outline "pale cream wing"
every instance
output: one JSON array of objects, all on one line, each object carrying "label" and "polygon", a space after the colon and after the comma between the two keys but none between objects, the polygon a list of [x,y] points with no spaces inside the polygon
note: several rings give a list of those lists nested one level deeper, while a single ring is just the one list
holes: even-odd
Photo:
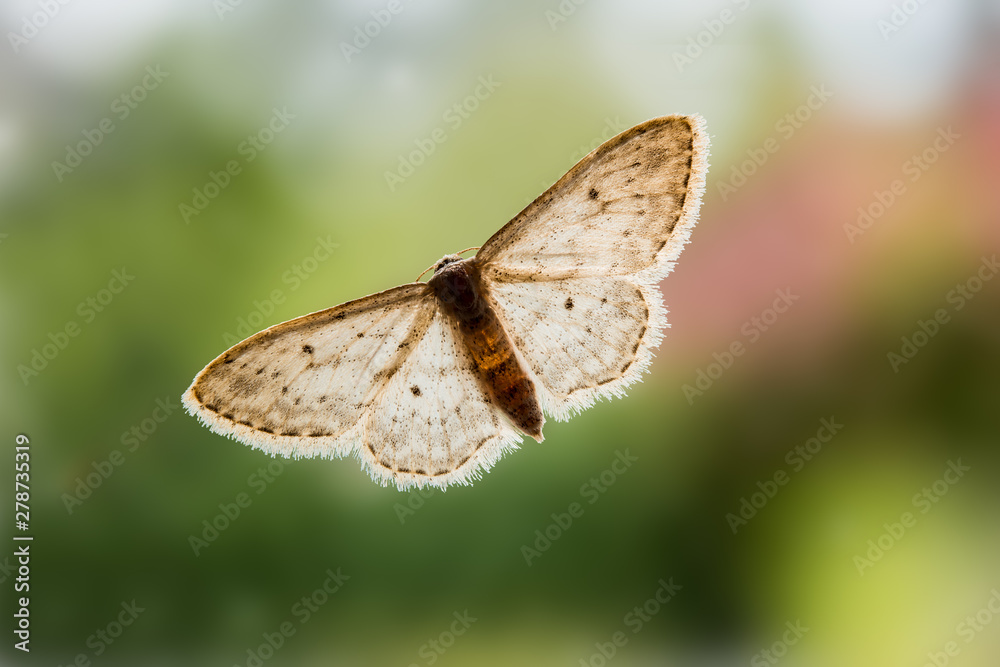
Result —
[{"label": "pale cream wing", "polygon": [[696,221],[707,170],[708,138],[700,116],[668,116],[647,121],[622,133],[595,149],[484,244],[477,256],[488,279],[511,281],[540,281],[571,277],[626,275],[650,284],[665,276],[682,249]]},{"label": "pale cream wing", "polygon": [[412,353],[413,347],[431,323],[437,308],[433,295],[423,282],[405,285],[273,326],[243,341],[221,355],[200,372],[183,397],[184,406],[212,430],[269,453],[290,457],[339,457],[358,451],[364,419],[379,391]]},{"label": "pale cream wing", "polygon": [[558,419],[566,419],[603,397],[623,394],[625,388],[640,379],[667,324],[658,283],[671,269],[696,222],[707,171],[708,139],[700,117],[671,116],[648,121],[621,134],[597,148],[485,244],[477,256],[490,297],[507,330],[535,378],[544,411]]},{"label": "pale cream wing", "polygon": [[491,468],[506,451],[513,449],[522,437],[485,391],[476,374],[474,361],[459,336],[454,320],[438,310],[404,362],[379,391],[365,419],[364,442],[360,457],[373,478],[383,484],[391,482],[402,488],[430,485],[443,488],[450,484],[469,484]]},{"label": "pale cream wing", "polygon": [[559,420],[565,420],[603,396],[624,396],[624,389],[639,379],[651,361],[652,351],[662,338],[665,316],[659,291],[653,286],[637,284],[626,277],[590,277],[541,282],[495,282],[490,287],[492,301],[508,333],[535,379],[543,411]]}]

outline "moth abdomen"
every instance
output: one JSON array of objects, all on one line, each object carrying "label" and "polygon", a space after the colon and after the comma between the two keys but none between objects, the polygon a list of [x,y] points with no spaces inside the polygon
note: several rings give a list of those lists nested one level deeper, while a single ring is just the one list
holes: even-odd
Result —
[{"label": "moth abdomen", "polygon": [[521,431],[540,441],[544,420],[534,385],[519,361],[509,337],[488,299],[485,286],[481,280],[478,266],[474,258],[443,266],[427,283],[434,291],[443,310],[457,322],[461,338],[474,361],[477,376],[498,405]]}]

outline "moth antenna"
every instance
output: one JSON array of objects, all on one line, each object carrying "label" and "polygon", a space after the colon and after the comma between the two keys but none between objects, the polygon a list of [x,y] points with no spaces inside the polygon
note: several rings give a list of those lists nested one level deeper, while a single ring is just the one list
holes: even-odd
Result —
[{"label": "moth antenna", "polygon": [[477,251],[482,247],[480,246],[477,246],[473,247],[469,247],[455,254],[460,255],[468,251],[473,250],[477,250]]},{"label": "moth antenna", "polygon": [[420,282],[421,278],[428,272],[432,270],[436,266],[437,262],[436,262],[430,266],[426,269],[416,278],[414,282]]}]

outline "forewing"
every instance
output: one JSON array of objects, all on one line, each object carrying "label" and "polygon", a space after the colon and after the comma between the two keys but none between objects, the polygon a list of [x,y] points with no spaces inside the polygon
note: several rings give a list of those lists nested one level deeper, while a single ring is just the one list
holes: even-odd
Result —
[{"label": "forewing", "polygon": [[430,485],[441,487],[456,483],[467,485],[484,473],[508,450],[514,448],[521,438],[508,419],[487,394],[475,373],[473,360],[459,337],[454,320],[439,310],[400,368],[383,386],[366,417],[363,448],[360,453],[363,463],[374,479],[383,484],[391,482],[401,488]]},{"label": "forewing", "polygon": [[708,139],[699,116],[668,116],[647,121],[622,133],[598,147],[486,242],[477,255],[487,279],[540,281],[576,277],[641,274],[641,281],[649,283],[663,277],[679,254],[697,218],[707,167]]},{"label": "forewing", "polygon": [[621,134],[597,148],[488,241],[476,256],[494,305],[514,343],[535,377],[545,412],[563,420],[602,397],[623,394],[625,388],[639,379],[661,338],[667,320],[657,284],[671,269],[696,222],[707,171],[708,140],[701,117],[669,116],[648,121]]},{"label": "forewing", "polygon": [[426,284],[415,282],[273,326],[243,341],[221,355],[200,372],[182,399],[186,408],[214,431],[270,453],[296,457],[339,457],[354,451],[360,439],[363,418],[379,391],[406,360],[434,317],[436,306]]}]

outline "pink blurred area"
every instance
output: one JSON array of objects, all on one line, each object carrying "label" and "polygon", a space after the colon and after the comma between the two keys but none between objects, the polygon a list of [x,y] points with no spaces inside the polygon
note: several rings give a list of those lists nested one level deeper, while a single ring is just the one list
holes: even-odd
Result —
[{"label": "pink blurred area", "polygon": [[[959,279],[975,269],[982,259],[1000,251],[1000,196],[996,180],[1000,170],[1000,84],[990,63],[1000,58],[996,47],[971,76],[951,109],[919,124],[904,124],[894,127],[866,125],[860,118],[820,111],[725,200],[718,188],[749,155],[742,153],[737,163],[712,164],[700,222],[674,273],[662,285],[673,328],[662,354],[682,365],[697,366],[738,339],[746,342],[740,326],[773,304],[776,289],[787,289],[800,298],[755,345],[781,354],[766,356],[795,363],[818,363],[823,357],[816,350],[833,347],[844,334],[872,314],[864,306],[866,294],[880,291],[872,281],[920,283],[919,275],[940,271]],[[959,136],[915,181],[913,158],[928,150],[947,129]],[[858,226],[859,210],[873,206],[879,193],[896,200],[866,228]],[[890,184],[900,178],[907,189],[899,196],[891,195]],[[951,285],[942,281],[939,289],[942,298]],[[759,150],[766,136],[746,149]]]}]

